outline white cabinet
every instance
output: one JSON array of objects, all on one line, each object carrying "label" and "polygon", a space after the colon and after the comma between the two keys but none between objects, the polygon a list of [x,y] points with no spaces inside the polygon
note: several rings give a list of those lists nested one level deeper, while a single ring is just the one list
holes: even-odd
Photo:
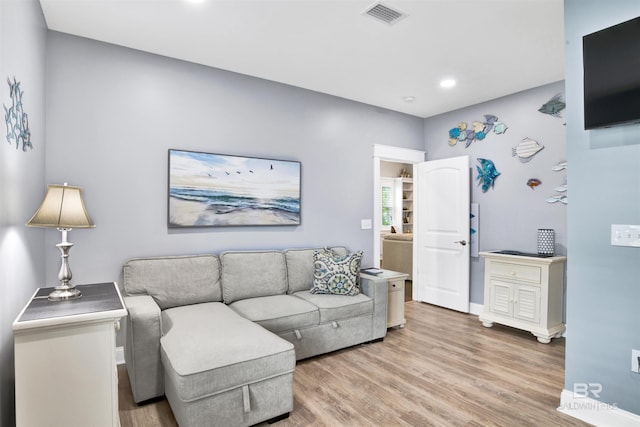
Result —
[{"label": "white cabinet", "polygon": [[483,325],[490,328],[494,322],[529,331],[542,343],[549,343],[552,337],[560,337],[566,328],[562,321],[564,272],[566,256],[543,257],[511,255],[492,252],[482,252],[479,254],[485,258],[484,303],[484,313],[479,317]]},{"label": "white cabinet", "polygon": [[80,299],[50,302],[46,297],[53,289],[44,287],[37,291],[13,324],[15,348],[15,379],[16,427],[28,426],[68,427],[81,426],[119,426],[117,373],[115,350],[115,338],[120,319],[127,314],[116,283],[77,285],[83,294]]}]

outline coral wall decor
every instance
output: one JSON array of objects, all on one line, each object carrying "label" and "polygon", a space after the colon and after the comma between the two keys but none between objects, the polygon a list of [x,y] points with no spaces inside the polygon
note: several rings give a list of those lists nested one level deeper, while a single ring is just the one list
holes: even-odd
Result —
[{"label": "coral wall decor", "polygon": [[5,115],[5,121],[7,128],[6,138],[9,144],[16,143],[16,150],[22,144],[22,151],[27,151],[27,148],[32,149],[31,134],[29,127],[28,116],[24,111],[22,102],[23,92],[20,88],[20,82],[17,82],[15,76],[12,83],[11,79],[7,78],[7,82],[9,86],[10,90],[11,106],[9,107],[3,104]]},{"label": "coral wall decor", "polygon": [[484,121],[473,121],[470,128],[466,122],[461,122],[455,127],[449,130],[449,138],[448,143],[450,146],[454,146],[459,142],[465,142],[465,148],[468,148],[473,141],[480,141],[484,140],[488,133],[492,131],[496,134],[502,134],[507,130],[507,126],[503,123],[496,121],[499,119],[494,115],[484,115]]}]

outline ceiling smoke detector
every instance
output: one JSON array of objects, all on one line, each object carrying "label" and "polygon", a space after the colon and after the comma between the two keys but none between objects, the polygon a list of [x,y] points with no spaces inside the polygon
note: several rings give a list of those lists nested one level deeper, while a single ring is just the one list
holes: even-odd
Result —
[{"label": "ceiling smoke detector", "polygon": [[389,25],[392,25],[404,19],[407,15],[403,12],[393,7],[387,5],[380,2],[376,2],[370,6],[362,12],[363,15],[368,16],[378,21],[383,22]]}]

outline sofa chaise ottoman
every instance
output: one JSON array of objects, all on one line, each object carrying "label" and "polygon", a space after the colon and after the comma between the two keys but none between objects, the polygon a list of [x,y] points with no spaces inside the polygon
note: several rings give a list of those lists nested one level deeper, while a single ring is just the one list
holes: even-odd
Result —
[{"label": "sofa chaise ottoman", "polygon": [[166,310],[162,313],[163,336],[161,340],[161,358],[165,374],[165,394],[180,426],[217,426],[250,425],[288,413],[293,409],[292,383],[295,364],[295,352],[292,344],[237,314],[223,303],[211,302],[189,307],[182,306]]},{"label": "sofa chaise ottoman", "polygon": [[[291,249],[282,251],[227,251],[217,255],[173,256],[130,260],[123,267],[124,300],[129,312],[125,325],[125,359],[135,401],[140,402],[165,394],[180,426],[250,425],[288,414],[293,408],[292,382],[296,360],[383,338],[386,333],[387,283],[372,276],[359,276],[359,293],[350,296],[313,293],[315,253],[321,249]],[[337,260],[351,259],[345,247],[332,248]],[[347,263],[352,273],[358,275],[359,263]]]}]

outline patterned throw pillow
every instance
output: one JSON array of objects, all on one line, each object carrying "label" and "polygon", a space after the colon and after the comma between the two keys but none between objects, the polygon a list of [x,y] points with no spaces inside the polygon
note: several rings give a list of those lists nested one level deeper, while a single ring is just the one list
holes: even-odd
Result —
[{"label": "patterned throw pillow", "polygon": [[360,266],[363,255],[362,251],[345,255],[339,255],[328,249],[314,252],[314,275],[313,286],[310,292],[314,294],[356,295],[360,293],[358,282]]}]

